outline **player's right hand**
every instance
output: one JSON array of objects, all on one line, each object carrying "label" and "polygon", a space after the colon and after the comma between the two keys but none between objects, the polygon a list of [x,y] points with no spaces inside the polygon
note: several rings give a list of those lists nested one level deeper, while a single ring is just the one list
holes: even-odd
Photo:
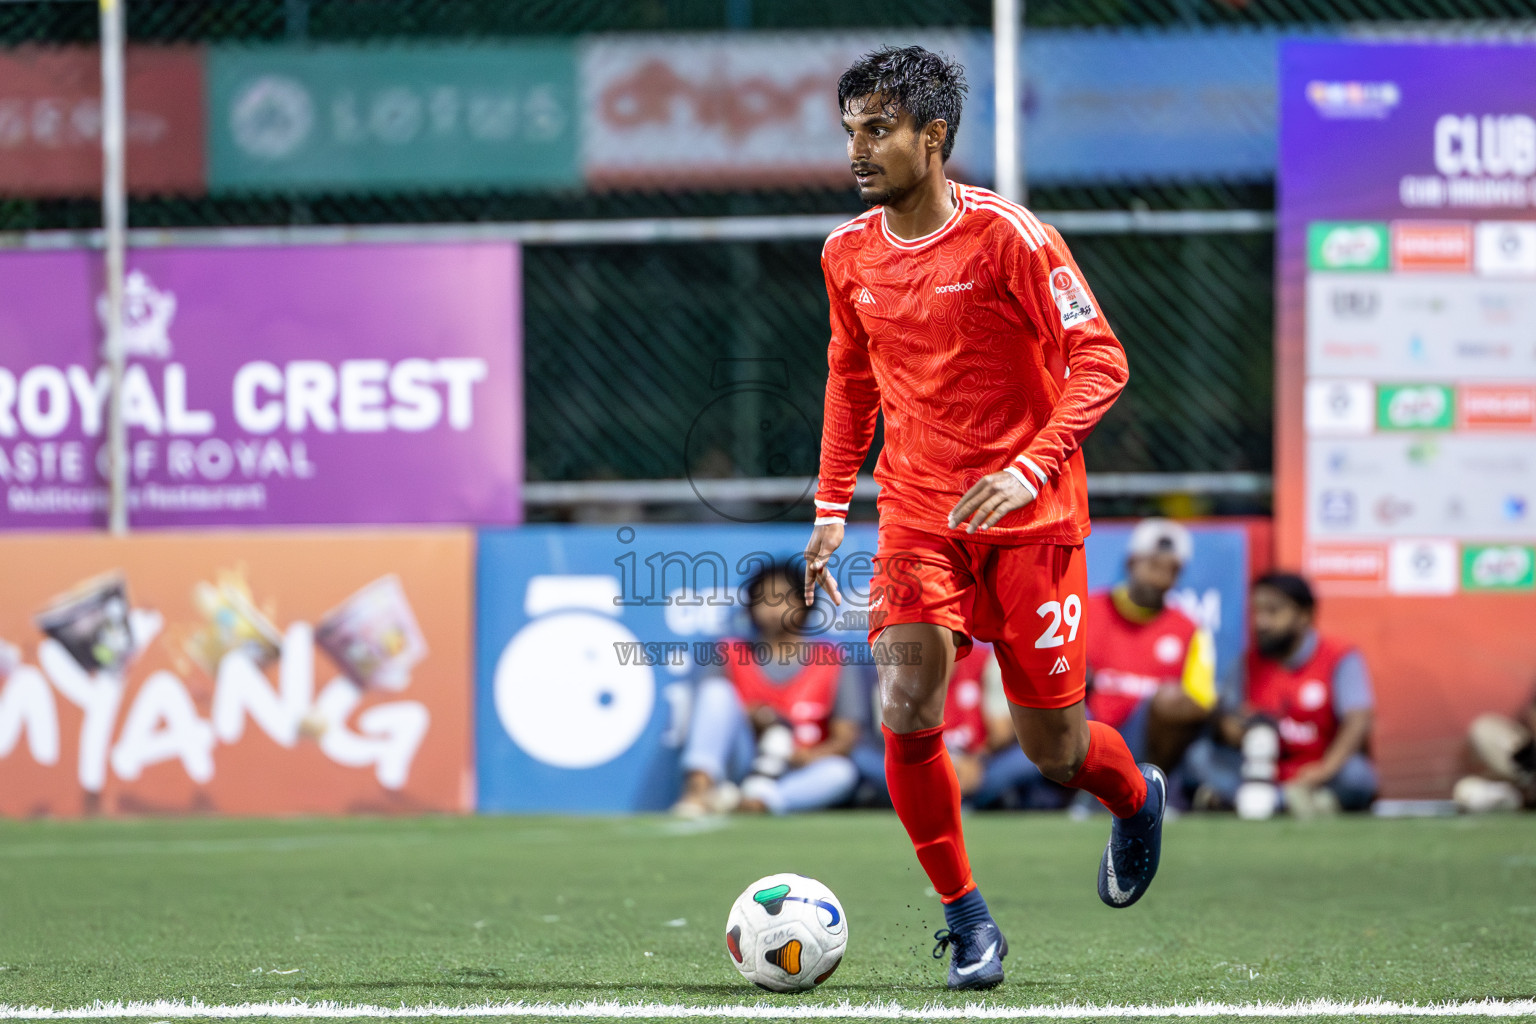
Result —
[{"label": "player's right hand", "polygon": [[806,606],[815,604],[815,588],[819,584],[827,591],[836,606],[841,605],[841,595],[835,579],[828,566],[831,557],[843,541],[844,527],[841,522],[819,525],[815,527],[804,553],[806,563],[804,595]]}]

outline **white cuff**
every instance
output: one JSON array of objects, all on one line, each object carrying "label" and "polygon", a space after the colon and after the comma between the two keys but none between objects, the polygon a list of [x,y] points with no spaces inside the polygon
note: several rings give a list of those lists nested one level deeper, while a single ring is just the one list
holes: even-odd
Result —
[{"label": "white cuff", "polygon": [[847,520],[843,517],[835,516],[829,516],[825,517],[818,517],[814,519],[813,525],[817,526],[833,524],[845,524]]},{"label": "white cuff", "polygon": [[1021,454],[1014,460],[1022,464],[1034,474],[1042,485],[1048,483],[1048,476],[1043,469],[1026,455]]},{"label": "white cuff", "polygon": [[847,511],[850,507],[851,502],[837,503],[816,499],[814,503],[818,509],[832,511]]},{"label": "white cuff", "polygon": [[1010,465],[1003,470],[1016,478],[1029,492],[1033,498],[1038,498],[1039,492],[1030,482],[1016,466]]}]

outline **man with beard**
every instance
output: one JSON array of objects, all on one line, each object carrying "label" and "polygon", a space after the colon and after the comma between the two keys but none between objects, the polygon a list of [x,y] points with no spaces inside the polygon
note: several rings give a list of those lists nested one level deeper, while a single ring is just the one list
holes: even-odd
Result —
[{"label": "man with beard", "polygon": [[[1252,585],[1250,606],[1254,645],[1247,655],[1242,690],[1228,694],[1216,725],[1221,744],[1198,759],[1207,792],[1196,804],[1234,804],[1244,775],[1255,776],[1252,761],[1273,762],[1273,781],[1279,786],[1280,807],[1300,816],[1367,809],[1377,794],[1377,773],[1368,753],[1374,702],[1369,674],[1362,656],[1347,642],[1320,634],[1313,625],[1316,603],[1310,585],[1299,575],[1275,572],[1258,577]],[[1249,765],[1243,766],[1239,748],[1248,755]]]}]

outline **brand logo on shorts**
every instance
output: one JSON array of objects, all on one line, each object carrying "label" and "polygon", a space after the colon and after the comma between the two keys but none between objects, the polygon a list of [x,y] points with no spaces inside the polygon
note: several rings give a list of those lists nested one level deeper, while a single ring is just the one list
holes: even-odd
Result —
[{"label": "brand logo on shorts", "polygon": [[1070,671],[1070,666],[1066,656],[1059,656],[1056,660],[1051,671],[1047,674],[1051,675],[1060,674]]}]

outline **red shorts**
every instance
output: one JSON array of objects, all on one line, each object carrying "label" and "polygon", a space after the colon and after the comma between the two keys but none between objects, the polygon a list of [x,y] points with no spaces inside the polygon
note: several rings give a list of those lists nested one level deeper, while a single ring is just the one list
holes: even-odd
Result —
[{"label": "red shorts", "polygon": [[905,623],[933,623],[962,634],[956,660],[967,653],[972,637],[994,644],[1008,700],[1025,707],[1056,709],[1073,705],[1085,697],[1086,637],[1082,608],[1086,593],[1086,563],[1083,547],[1042,544],[1001,545],[934,534],[893,523],[881,526],[870,599],[869,636],[871,643],[885,627]]}]

